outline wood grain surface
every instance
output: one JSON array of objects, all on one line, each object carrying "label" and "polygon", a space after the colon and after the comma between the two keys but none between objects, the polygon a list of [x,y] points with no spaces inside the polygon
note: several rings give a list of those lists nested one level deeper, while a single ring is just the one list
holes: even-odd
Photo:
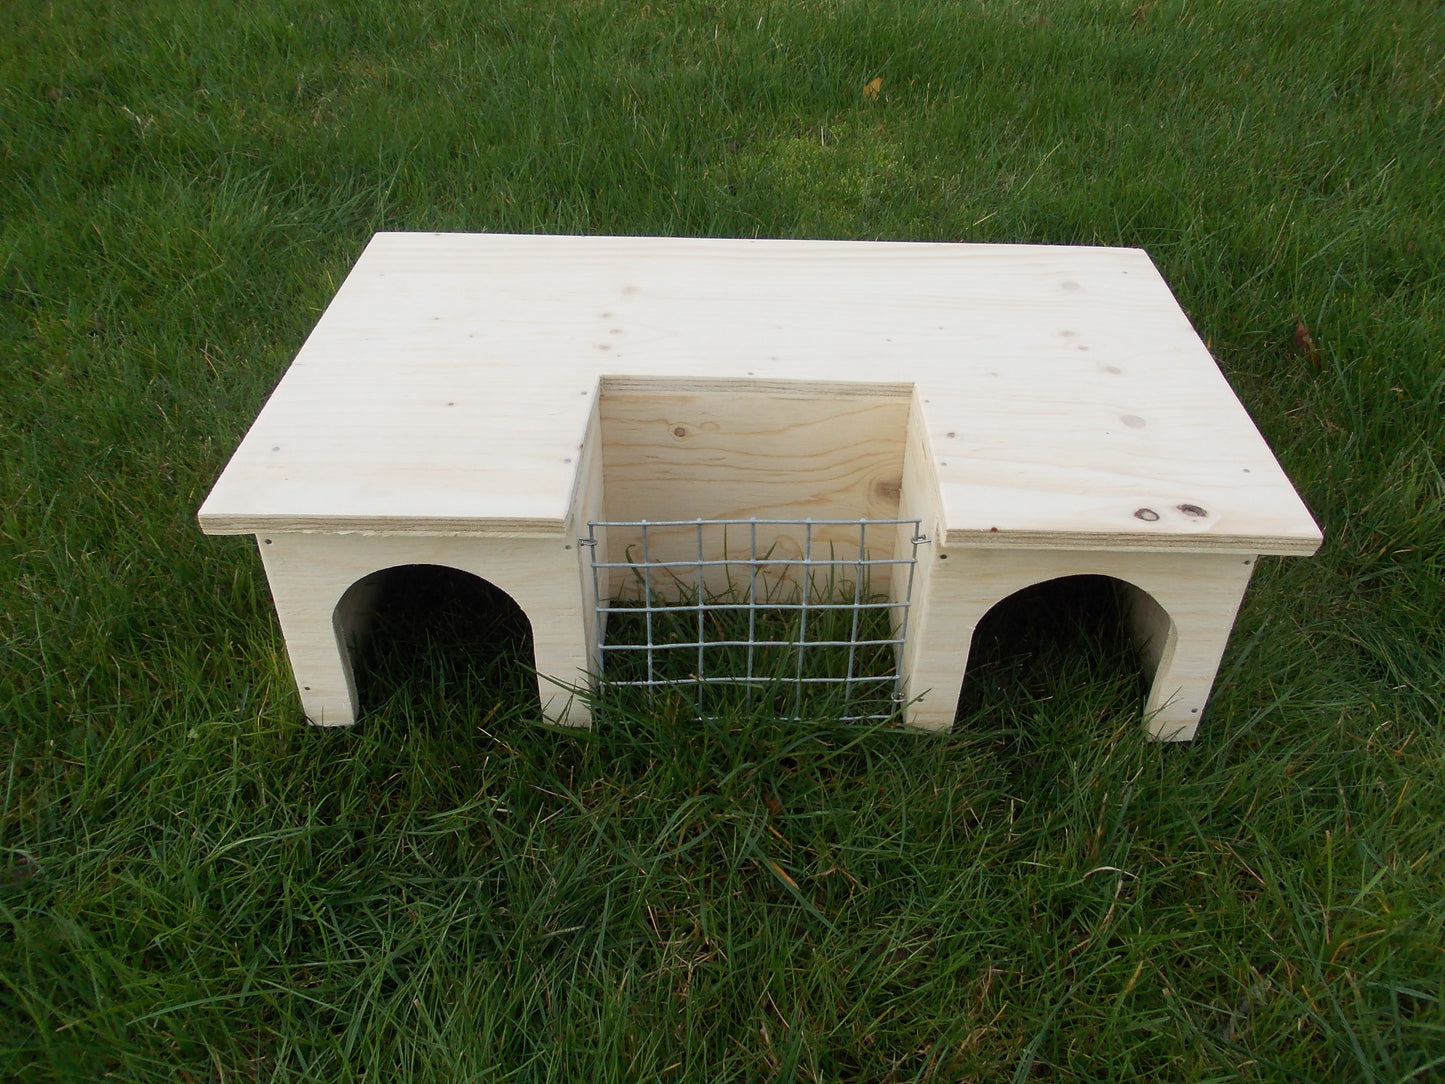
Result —
[{"label": "wood grain surface", "polygon": [[[1315,523],[1146,254],[1138,250],[1034,246],[380,233],[373,239],[261,412],[199,514],[208,533],[308,531],[557,537],[574,529],[574,496],[593,487],[580,475],[592,426],[602,424],[603,483],[631,513],[644,511],[650,469],[659,504],[649,518],[676,518],[677,507],[720,515],[780,506],[766,491],[747,498],[740,489],[758,445],[785,449],[786,467],[818,478],[818,506],[877,505],[878,465],[910,436],[924,442],[943,540],[950,545],[1308,554],[1321,542]],[[730,429],[692,430],[686,439],[735,455],[738,483],[719,483],[725,464],[679,468],[665,437],[608,448],[609,419],[597,412],[605,388],[613,389],[612,429],[635,438],[652,422],[718,421],[722,395],[758,405],[758,413],[720,411]],[[915,402],[907,435],[858,406]],[[847,469],[838,436],[856,423],[859,462]],[[763,479],[780,494],[781,466]]]}]

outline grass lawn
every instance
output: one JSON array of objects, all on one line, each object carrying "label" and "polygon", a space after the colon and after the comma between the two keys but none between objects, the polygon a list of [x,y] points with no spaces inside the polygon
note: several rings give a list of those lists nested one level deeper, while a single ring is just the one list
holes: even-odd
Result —
[{"label": "grass lawn", "polygon": [[[300,0],[9,0],[0,21],[0,1078],[21,1081],[645,1080],[1074,1081],[1423,1081],[1445,1077],[1445,21],[1435,0],[794,0],[769,3]],[[1318,557],[1261,561],[1196,743],[1178,747],[1143,740],[1137,671],[1097,626],[1111,617],[1095,600],[1053,599],[1066,622],[1003,614],[949,737],[743,718],[698,725],[674,704],[620,705],[590,734],[539,728],[525,684],[487,648],[506,628],[406,626],[364,673],[368,716],[346,733],[304,726],[254,545],[199,535],[194,511],[360,249],[381,228],[1136,245],[1149,250],[1326,532]]]}]

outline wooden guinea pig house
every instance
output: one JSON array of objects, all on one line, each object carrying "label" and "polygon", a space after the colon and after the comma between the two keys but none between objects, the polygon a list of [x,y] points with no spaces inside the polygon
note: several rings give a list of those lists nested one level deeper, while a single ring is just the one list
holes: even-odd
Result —
[{"label": "wooden guinea pig house", "polygon": [[1032,585],[1074,575],[1108,576],[1122,585],[1152,679],[1145,713],[1150,734],[1175,741],[1193,737],[1257,556],[1312,554],[1322,540],[1317,527],[1147,255],[1139,250],[1033,246],[379,233],[363,253],[237,450],[198,515],[207,533],[256,535],[307,717],[321,725],[351,724],[357,708],[347,643],[368,610],[365,585],[378,570],[436,564],[472,573],[510,595],[530,620],[544,712],[557,723],[587,724],[587,699],[568,693],[596,680],[681,689],[704,711],[726,689],[765,692],[782,717],[806,713],[812,692],[828,687],[845,718],[900,713],[911,726],[951,726],[975,625],[999,601]]}]

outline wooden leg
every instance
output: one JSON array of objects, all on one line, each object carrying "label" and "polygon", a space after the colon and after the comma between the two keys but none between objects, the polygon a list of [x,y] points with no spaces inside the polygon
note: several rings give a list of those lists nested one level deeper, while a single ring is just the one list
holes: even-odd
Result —
[{"label": "wooden leg", "polygon": [[1192,740],[1197,730],[1256,559],[1249,555],[1195,555],[1173,558],[1179,563],[1173,573],[1150,571],[1131,584],[1131,623],[1147,664],[1152,664],[1154,676],[1144,710],[1150,737],[1172,741]]},{"label": "wooden leg", "polygon": [[1148,733],[1156,739],[1184,741],[1193,739],[1255,561],[1254,556],[1233,554],[1092,552],[1040,550],[936,549],[928,575],[918,578],[924,596],[915,600],[903,670],[906,695],[915,701],[906,714],[909,725],[936,731],[952,726],[975,627],[993,605],[1027,587],[1065,576],[1102,574],[1123,582],[1131,593],[1131,623],[1153,679],[1145,710]]},{"label": "wooden leg", "polygon": [[338,604],[352,582],[328,565],[306,560],[308,546],[294,547],[293,540],[307,536],[259,535],[258,543],[304,712],[310,723],[323,726],[348,726],[355,722],[358,708],[356,690],[346,644],[348,614],[338,612]]}]

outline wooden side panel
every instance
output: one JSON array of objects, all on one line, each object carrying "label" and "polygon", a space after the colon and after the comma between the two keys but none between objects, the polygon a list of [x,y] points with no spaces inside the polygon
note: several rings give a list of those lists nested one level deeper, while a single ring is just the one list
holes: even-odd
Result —
[{"label": "wooden side panel", "polygon": [[507,592],[520,606],[532,625],[540,698],[547,719],[570,726],[589,723],[587,707],[573,693],[589,666],[583,612],[577,585],[576,545],[550,539],[492,538],[483,539],[338,535],[269,534],[257,538],[306,716],[317,725],[348,725],[355,721],[357,705],[345,640],[346,625],[362,618],[359,613],[338,613],[338,605],[350,587],[373,572],[408,564],[436,564],[472,573]]},{"label": "wooden side panel", "polygon": [[1145,710],[1150,735],[1165,740],[1189,740],[1194,736],[1255,561],[1254,557],[1231,554],[1108,553],[941,548],[936,555],[924,602],[926,618],[911,674],[910,696],[923,699],[910,711],[909,723],[927,729],[946,729],[952,725],[974,630],[987,611],[1004,598],[1026,587],[1067,575],[1105,575],[1131,586],[1136,603],[1133,625],[1144,641],[1145,659],[1156,667]]},{"label": "wooden side panel", "polygon": [[[916,564],[911,575],[911,592],[909,570],[902,566],[896,567],[889,597],[896,601],[910,599],[905,639],[899,662],[902,694],[906,702],[922,693],[913,678],[927,634],[934,562],[943,545],[942,504],[923,405],[916,393],[910,405],[910,416],[904,456],[899,518],[916,518],[920,521],[917,531],[930,541],[919,547]],[[910,546],[913,527],[899,526],[897,534],[898,553],[908,552],[903,547]],[[902,618],[902,611],[895,611],[895,623]]]},{"label": "wooden side panel", "polygon": [[[763,384],[740,381],[604,381],[600,401],[607,517],[615,521],[711,519],[889,519],[897,516],[910,397],[907,386]],[[747,557],[754,543],[750,527],[697,527],[649,527],[647,561],[717,561]],[[780,562],[828,558],[847,563],[858,559],[857,526],[817,526],[810,532],[774,524],[757,527],[756,549]],[[613,559],[643,561],[641,530],[611,529]],[[795,566],[772,562],[764,571],[763,594],[773,598],[797,583]],[[893,532],[877,530],[866,538],[867,553],[876,560],[893,554]],[[746,569],[710,569],[704,586],[710,593],[728,589]],[[611,582],[614,593],[634,591],[640,580],[626,569],[618,569]],[[671,584],[662,572],[663,589],[695,590],[695,583]],[[693,578],[694,569],[678,569]]]},{"label": "wooden side panel", "polygon": [[[598,654],[598,636],[604,632],[594,619],[599,581],[594,575],[593,562],[604,565],[610,560],[607,532],[601,529],[596,532],[595,547],[589,547],[580,542],[590,534],[589,524],[606,519],[602,434],[597,398],[594,394],[594,407],[588,421],[579,454],[576,487],[570,504],[571,510],[566,528],[566,544],[575,544],[589,673]],[[610,588],[605,575],[599,583],[604,593]]]}]

